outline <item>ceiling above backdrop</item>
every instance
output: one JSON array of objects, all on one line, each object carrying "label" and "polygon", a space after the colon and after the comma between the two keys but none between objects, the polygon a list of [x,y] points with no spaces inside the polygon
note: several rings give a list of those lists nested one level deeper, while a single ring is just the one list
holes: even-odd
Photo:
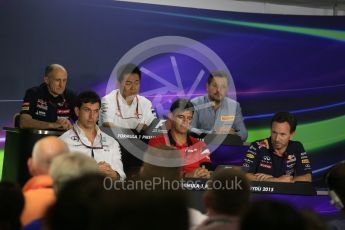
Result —
[{"label": "ceiling above backdrop", "polygon": [[259,13],[285,14],[300,15],[322,15],[333,16],[331,15],[341,16],[345,15],[345,0],[163,0],[159,1],[153,0],[114,0],[116,1],[135,2],[152,4],[174,6],[188,7],[195,8],[228,11]]}]

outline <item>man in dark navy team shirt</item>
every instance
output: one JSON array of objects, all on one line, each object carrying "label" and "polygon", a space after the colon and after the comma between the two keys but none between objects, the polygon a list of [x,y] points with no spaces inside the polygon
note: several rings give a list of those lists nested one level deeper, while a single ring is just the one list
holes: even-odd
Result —
[{"label": "man in dark navy team shirt", "polygon": [[273,117],[271,121],[271,137],[253,142],[250,146],[244,158],[243,166],[247,171],[247,177],[252,180],[264,181],[283,182],[306,181],[311,183],[311,168],[310,161],[302,143],[296,141],[292,141],[293,135],[294,136],[297,124],[296,118],[291,114],[287,112],[278,112]]},{"label": "man in dark navy team shirt", "polygon": [[47,66],[45,70],[44,82],[40,86],[31,88],[27,90],[24,98],[20,114],[20,127],[23,128],[48,129],[56,129],[67,130],[72,128],[71,121],[76,119],[74,112],[74,107],[76,99],[76,95],[70,90],[66,89],[67,77],[67,72],[64,67],[58,64],[52,64]]}]

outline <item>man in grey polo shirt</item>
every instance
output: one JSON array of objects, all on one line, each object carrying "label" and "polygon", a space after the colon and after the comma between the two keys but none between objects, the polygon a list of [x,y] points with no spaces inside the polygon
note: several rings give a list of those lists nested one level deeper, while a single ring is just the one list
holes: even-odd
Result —
[{"label": "man in grey polo shirt", "polygon": [[192,127],[194,127],[190,130],[198,134],[203,133],[232,134],[239,135],[244,142],[247,138],[248,134],[244,123],[240,105],[238,102],[226,97],[229,85],[229,80],[227,74],[221,71],[214,71],[209,75],[207,86],[207,95],[194,98],[192,102],[195,106],[195,111],[193,117]]}]

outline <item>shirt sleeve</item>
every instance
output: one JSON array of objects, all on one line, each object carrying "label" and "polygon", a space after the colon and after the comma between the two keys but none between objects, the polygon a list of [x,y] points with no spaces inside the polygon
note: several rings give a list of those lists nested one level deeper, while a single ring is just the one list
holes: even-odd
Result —
[{"label": "shirt sleeve", "polygon": [[148,126],[151,124],[151,123],[156,117],[153,112],[153,107],[151,101],[150,101],[145,98],[141,98],[143,99],[142,116],[142,122],[140,122]]},{"label": "shirt sleeve", "polygon": [[35,104],[37,100],[37,97],[34,91],[30,89],[26,91],[21,108],[20,114],[28,114],[32,116],[33,116],[34,112]]},{"label": "shirt sleeve", "polygon": [[247,139],[248,135],[248,133],[246,127],[244,123],[244,121],[240,105],[241,104],[237,103],[236,112],[235,120],[233,126],[234,129],[238,130],[237,133],[241,138],[244,142]]},{"label": "shirt sleeve", "polygon": [[106,122],[108,122],[113,123],[115,119],[115,112],[114,108],[115,104],[112,104],[110,99],[106,96],[102,98],[101,103],[100,117],[99,121],[99,125],[101,125]]},{"label": "shirt sleeve", "polygon": [[257,173],[257,170],[260,158],[260,154],[259,151],[258,146],[255,141],[250,146],[245,155],[242,166],[244,170],[248,173]]},{"label": "shirt sleeve", "polygon": [[118,173],[123,181],[126,177],[123,167],[122,158],[120,147],[117,141],[115,140],[113,140],[113,142],[111,146],[111,154],[112,152],[111,161],[111,165],[112,169]]},{"label": "shirt sleeve", "polygon": [[303,146],[302,143],[298,142],[296,157],[296,163],[295,172],[295,176],[298,176],[310,173],[312,173],[312,171],[310,159]]}]

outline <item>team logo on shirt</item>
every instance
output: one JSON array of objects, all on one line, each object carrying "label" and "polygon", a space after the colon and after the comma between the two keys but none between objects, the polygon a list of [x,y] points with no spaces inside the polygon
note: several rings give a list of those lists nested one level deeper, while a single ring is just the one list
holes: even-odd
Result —
[{"label": "team logo on shirt", "polygon": [[309,159],[302,159],[302,164],[306,164],[310,163]]},{"label": "team logo on shirt", "polygon": [[255,157],[253,154],[249,153],[245,155],[247,156],[245,157],[252,159]]},{"label": "team logo on shirt", "polygon": [[264,148],[269,149],[269,144],[267,139],[263,140],[258,142],[256,142],[258,146],[259,149]]},{"label": "team logo on shirt", "polygon": [[44,110],[48,110],[48,107],[47,102],[41,99],[38,99],[37,102],[36,107],[41,109]]},{"label": "team logo on shirt", "polygon": [[253,160],[246,158],[243,160],[247,163],[253,163]]},{"label": "team logo on shirt", "polygon": [[71,138],[70,136],[71,140],[75,141],[79,141],[79,138],[76,136],[71,136]]},{"label": "team logo on shirt", "polygon": [[272,165],[270,164],[259,163],[261,164],[258,166],[270,169],[272,168]]},{"label": "team logo on shirt", "polygon": [[70,113],[70,109],[58,109],[57,112],[57,114],[69,114]]},{"label": "team logo on shirt", "polygon": [[288,155],[287,159],[287,163],[292,163],[296,161],[296,159],[295,155],[291,154],[293,155]]},{"label": "team logo on shirt", "polygon": [[24,102],[22,105],[21,110],[24,111],[28,111],[30,107],[30,102]]},{"label": "team logo on shirt", "polygon": [[37,110],[35,114],[38,116],[42,116],[45,117],[46,116],[46,112],[38,110]]},{"label": "team logo on shirt", "polygon": [[231,115],[222,115],[221,117],[221,121],[234,121],[235,120],[235,116]]}]

